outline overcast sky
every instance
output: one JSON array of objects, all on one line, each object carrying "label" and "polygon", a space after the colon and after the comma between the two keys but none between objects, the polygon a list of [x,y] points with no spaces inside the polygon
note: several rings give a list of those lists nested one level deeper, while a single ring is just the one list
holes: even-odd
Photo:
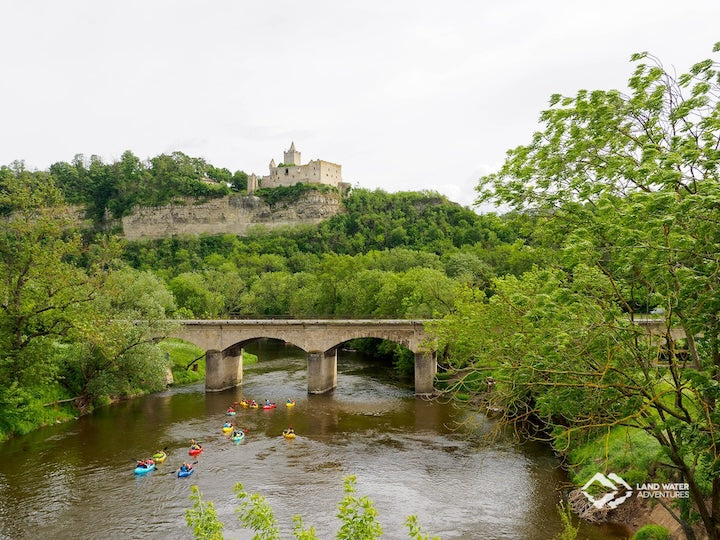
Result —
[{"label": "overcast sky", "polygon": [[464,205],[472,205],[477,177],[498,169],[508,149],[527,143],[551,94],[573,95],[581,88],[623,89],[632,70],[630,54],[647,49],[680,72],[710,55],[713,44],[720,40],[720,2],[713,0],[498,1],[352,0],[213,0],[122,0],[9,0],[0,2],[0,55],[3,75],[0,80],[0,165],[23,159],[30,169],[43,169],[81,153],[113,161],[128,149],[143,159],[178,150],[218,166],[264,175],[272,157],[279,163],[293,140],[304,161],[320,159],[342,164],[344,180],[362,187],[392,191],[433,189]]}]

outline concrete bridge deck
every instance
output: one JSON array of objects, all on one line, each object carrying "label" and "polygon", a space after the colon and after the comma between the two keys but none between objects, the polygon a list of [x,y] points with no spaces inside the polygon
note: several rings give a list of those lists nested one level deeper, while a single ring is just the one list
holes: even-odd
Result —
[{"label": "concrete bridge deck", "polygon": [[[242,383],[242,356],[243,346],[253,340],[263,338],[278,339],[298,347],[307,353],[307,381],[309,393],[322,393],[330,391],[337,386],[337,350],[343,343],[356,338],[376,338],[389,340],[403,345],[415,353],[415,393],[421,395],[428,395],[434,392],[433,382],[437,371],[436,352],[424,326],[428,320],[366,319],[351,320],[317,319],[252,319],[248,320],[179,320],[180,329],[169,337],[176,337],[198,345],[206,351],[206,391],[219,391],[234,387]],[[686,336],[681,328],[673,328],[668,332],[664,319],[635,319],[635,323],[644,328],[646,333],[652,336],[671,336],[674,340]]]},{"label": "concrete bridge deck", "polygon": [[298,347],[306,352],[308,361],[307,378],[309,393],[325,393],[337,387],[337,351],[341,345],[351,339],[360,338],[376,338],[389,340],[403,345],[415,353],[415,393],[421,395],[433,394],[433,383],[437,369],[436,356],[432,346],[427,344],[428,336],[424,331],[424,320],[343,320],[253,319],[249,320],[179,320],[180,329],[171,335],[202,347],[206,352],[206,391],[218,391],[234,387],[242,383],[242,351],[245,344],[259,338],[278,339]]}]

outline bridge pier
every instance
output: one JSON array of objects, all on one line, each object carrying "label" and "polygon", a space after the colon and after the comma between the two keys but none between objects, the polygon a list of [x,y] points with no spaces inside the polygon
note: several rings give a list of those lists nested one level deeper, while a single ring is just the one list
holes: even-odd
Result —
[{"label": "bridge pier", "polygon": [[230,350],[223,352],[214,350],[206,351],[206,367],[205,390],[211,392],[224,390],[236,387],[242,383],[243,371],[243,350],[236,351]]},{"label": "bridge pier", "polygon": [[337,347],[325,352],[311,352],[307,353],[307,385],[309,394],[321,394],[333,390],[337,385]]},{"label": "bridge pier", "polygon": [[415,381],[415,395],[432,395],[434,392],[434,381],[437,371],[437,361],[435,352],[424,351],[415,353],[415,367],[414,371]]}]

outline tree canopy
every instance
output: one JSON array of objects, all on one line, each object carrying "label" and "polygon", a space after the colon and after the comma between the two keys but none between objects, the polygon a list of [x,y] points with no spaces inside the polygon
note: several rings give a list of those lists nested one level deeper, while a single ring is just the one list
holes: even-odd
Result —
[{"label": "tree canopy", "polygon": [[0,365],[0,437],[13,432],[23,432],[54,419],[54,410],[44,408],[45,401],[72,400],[82,409],[87,409],[96,400],[164,387],[165,361],[151,345],[154,337],[162,335],[169,315],[175,310],[174,301],[161,282],[152,276],[127,268],[118,258],[120,251],[115,240],[105,238],[90,246],[75,229],[76,220],[73,212],[64,205],[61,193],[45,175],[33,174],[20,168],[0,170],[0,207],[6,210],[0,221]]},{"label": "tree canopy", "polygon": [[[677,517],[689,532],[689,523],[699,518],[710,538],[720,538],[720,454],[718,447],[720,380],[720,254],[716,246],[720,235],[720,79],[717,60],[702,60],[678,77],[647,52],[631,57],[636,66],[625,93],[617,90],[579,91],[575,97],[554,96],[540,118],[543,129],[535,133],[530,144],[513,149],[499,172],[480,178],[478,202],[494,201],[537,216],[535,243],[548,246],[548,266],[514,277],[497,278],[491,287],[491,298],[467,293],[457,309],[435,330],[456,363],[494,376],[493,397],[506,412],[506,421],[535,430],[540,424],[559,448],[565,449],[577,439],[624,426],[645,432],[657,441],[669,465],[666,473],[688,482],[694,505],[680,505]],[[656,339],[642,339],[632,322],[658,307],[665,333]],[[683,328],[686,338],[677,341],[670,334],[673,328]]]}]

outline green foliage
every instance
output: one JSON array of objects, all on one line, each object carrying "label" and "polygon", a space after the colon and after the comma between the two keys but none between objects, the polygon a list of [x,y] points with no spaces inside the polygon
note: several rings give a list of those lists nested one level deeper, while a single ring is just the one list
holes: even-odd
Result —
[{"label": "green foliage", "polygon": [[382,528],[377,519],[377,513],[371,500],[366,496],[356,497],[356,477],[352,475],[344,478],[344,488],[345,496],[338,506],[338,516],[343,523],[337,534],[338,540],[368,540],[379,538],[382,534]]},{"label": "green foliage", "polygon": [[84,396],[91,401],[100,396],[123,396],[162,389],[165,384],[165,374],[168,367],[163,354],[154,344],[155,336],[169,332],[174,326],[167,318],[176,309],[172,296],[158,279],[150,273],[125,268],[107,273],[102,289],[96,292],[81,320],[75,321],[70,337],[75,341],[74,353],[65,359],[63,384],[78,395]]},{"label": "green foliage", "polygon": [[152,275],[125,267],[116,258],[119,252],[115,240],[99,237],[92,246],[72,230],[72,213],[62,205],[62,197],[50,178],[39,182],[36,174],[26,178],[24,170],[3,168],[0,172],[0,207],[12,212],[3,218],[0,234],[0,269],[5,278],[0,284],[0,419],[0,433],[23,433],[39,425],[70,416],[65,408],[51,409],[42,406],[62,400],[73,401],[82,413],[93,408],[93,403],[108,403],[111,398],[161,389],[164,385],[165,365],[152,339],[169,329],[168,318],[175,310],[174,301],[162,282]]},{"label": "green foliage", "polygon": [[297,182],[294,186],[281,186],[273,188],[261,188],[255,191],[254,195],[263,199],[266,203],[272,207],[280,204],[287,205],[295,203],[304,195],[309,192],[314,191],[323,193],[332,192],[337,192],[337,189],[331,186],[323,184],[314,184]]},{"label": "green foliage", "polygon": [[218,292],[209,291],[208,283],[201,274],[190,272],[185,272],[172,279],[168,284],[180,307],[186,308],[194,317],[211,319],[219,317],[223,304],[223,296]]},{"label": "green foliage", "polygon": [[392,364],[397,374],[403,377],[412,377],[414,374],[414,367],[415,358],[414,353],[402,345],[391,341],[374,338],[359,338],[348,341],[348,346],[352,349],[359,351],[366,355],[386,362]]},{"label": "green foliage", "polygon": [[244,489],[243,484],[238,482],[234,487],[234,491],[240,503],[236,511],[238,518],[243,526],[255,532],[253,536],[253,540],[280,540],[280,534],[276,519],[273,511],[269,504],[264,497],[258,494],[248,494]]},{"label": "green foliage", "polygon": [[652,475],[653,481],[668,481],[667,472],[657,468],[657,464],[662,461],[664,454],[657,440],[645,432],[637,429],[619,426],[608,429],[589,433],[584,436],[579,434],[569,441],[564,437],[556,440],[555,445],[567,455],[570,466],[569,470],[571,479],[576,485],[584,485],[597,471],[621,471],[623,479],[631,485],[638,484],[648,481],[649,471],[653,471]]},{"label": "green foliage", "polygon": [[[335,537],[340,540],[370,540],[378,538],[382,535],[382,528],[377,519],[377,513],[371,500],[366,496],[357,497],[355,488],[356,476],[344,477],[344,496],[338,505],[338,518],[342,521]],[[233,488],[239,503],[236,513],[243,527],[253,531],[253,540],[280,540],[280,532],[273,510],[265,498],[258,494],[248,494],[240,481]],[[222,539],[221,531],[225,526],[218,519],[212,504],[203,501],[197,486],[192,486],[191,499],[194,503],[192,510],[186,510],[186,524],[193,529],[195,539]],[[294,515],[293,520],[293,536],[299,540],[317,540],[317,534],[313,526],[306,529],[301,515]],[[409,530],[409,538],[416,540],[439,540],[439,537],[431,537],[423,533],[415,515],[410,515],[405,522]]]},{"label": "green foliage", "polygon": [[[239,238],[231,235],[178,238],[126,243],[125,258],[134,268],[154,270],[168,282],[180,307],[190,317],[251,317],[274,316],[312,317],[397,317],[428,318],[440,316],[454,310],[457,283],[487,287],[496,270],[490,270],[486,259],[502,271],[520,269],[536,256],[516,235],[516,225],[526,231],[533,229],[516,215],[507,218],[512,227],[496,216],[480,216],[437,195],[426,193],[391,194],[354,190],[347,199],[348,212],[330,219],[316,227],[305,227]],[[398,246],[376,241],[399,226],[411,234]],[[433,233],[434,238],[454,238],[449,242],[423,244],[425,232],[442,227],[443,233]]]},{"label": "green foliage", "polygon": [[[718,538],[718,505],[707,502],[720,500],[718,440],[720,363],[720,295],[717,283],[720,266],[717,244],[720,220],[720,72],[716,60],[702,60],[680,75],[665,71],[660,61],[645,53],[632,56],[636,67],[629,81],[629,95],[615,90],[579,91],[575,97],[554,96],[540,118],[543,126],[529,144],[510,151],[501,171],[479,179],[478,201],[492,201],[532,213],[537,219],[533,242],[553,263],[544,269],[531,270],[516,278],[503,277],[492,282],[492,297],[474,302],[456,301],[461,308],[438,327],[438,336],[446,342],[452,329],[463,333],[462,322],[475,331],[486,320],[475,336],[460,337],[459,360],[479,368],[491,365],[498,381],[494,395],[505,411],[505,420],[564,445],[624,425],[652,436],[671,465],[665,473],[688,483],[694,507],[709,537]],[[668,331],[663,337],[643,338],[632,320],[637,312],[646,312],[653,306],[663,306],[662,323]],[[668,334],[671,328],[682,328],[686,334],[683,348]],[[691,519],[689,505],[680,506],[680,521]]]},{"label": "green foliage", "polygon": [[409,538],[416,540],[440,540],[440,537],[436,536],[430,536],[422,532],[422,529],[418,522],[416,515],[411,515],[406,518],[405,524],[409,530]]},{"label": "green foliage", "polygon": [[553,540],[575,540],[578,534],[579,528],[573,525],[573,515],[570,507],[562,502],[556,506],[557,512],[561,519],[561,522],[563,526],[563,530],[554,537]]},{"label": "green foliage", "polygon": [[317,540],[317,535],[314,527],[310,527],[309,529],[304,529],[304,524],[302,519],[300,515],[294,515],[293,518],[294,527],[293,531],[293,535],[299,540]]},{"label": "green foliage", "polygon": [[[117,162],[106,164],[97,156],[92,156],[87,161],[83,155],[76,155],[71,163],[59,162],[51,165],[49,172],[67,200],[72,203],[85,205],[88,215],[96,225],[104,224],[108,215],[117,219],[127,214],[137,205],[157,206],[179,201],[181,197],[208,198],[224,196],[231,192],[227,184],[232,180],[228,169],[219,169],[209,165],[202,158],[192,158],[180,152],[155,157],[144,163],[127,150]],[[208,183],[209,178],[217,181]],[[236,180],[241,183],[241,176]]]},{"label": "green foliage", "polygon": [[231,181],[231,187],[233,191],[240,192],[246,192],[247,188],[248,180],[248,175],[243,171],[236,171],[233,175]]},{"label": "green foliage", "polygon": [[204,358],[197,361],[198,370],[195,371],[186,367],[196,359],[204,355],[205,351],[199,347],[175,338],[163,340],[156,346],[167,355],[173,375],[173,380],[175,384],[189,384],[204,379],[205,373],[205,362]]},{"label": "green foliage", "polygon": [[[224,168],[217,168],[209,164],[206,171],[207,177],[217,181],[221,183],[230,184],[233,180],[233,175],[228,169]],[[243,171],[239,171],[235,174],[241,173]]]},{"label": "green foliage", "polygon": [[670,533],[666,528],[659,525],[649,524],[642,527],[632,536],[632,540],[670,540]]},{"label": "green foliage", "polygon": [[190,498],[193,502],[193,508],[185,511],[185,518],[187,525],[193,529],[194,538],[197,540],[223,540],[224,537],[222,533],[224,525],[218,518],[214,506],[212,502],[206,502],[202,500],[202,495],[197,486],[191,486],[191,494]]},{"label": "green foliage", "polygon": [[[187,342],[175,338],[171,338],[162,341],[157,344],[157,348],[165,354],[166,354],[172,371],[174,384],[187,384],[196,382],[205,378],[205,361],[204,356],[205,352],[202,348]],[[244,350],[243,355],[243,365],[246,366],[254,364],[258,362],[258,357]],[[192,362],[199,358],[195,363],[198,366],[197,371],[188,367]]]},{"label": "green foliage", "polygon": [[90,299],[102,285],[105,274],[73,264],[73,260],[83,257],[84,249],[80,236],[65,232],[70,220],[66,210],[56,205],[62,199],[52,182],[35,184],[35,179],[26,177],[21,169],[17,174],[4,168],[0,173],[0,207],[13,214],[4,217],[0,231],[0,271],[3,276],[0,286],[0,430],[6,433],[27,431],[29,425],[37,422],[38,404],[36,394],[55,384],[60,376],[60,357],[54,343],[71,338],[75,324],[89,312]]}]

